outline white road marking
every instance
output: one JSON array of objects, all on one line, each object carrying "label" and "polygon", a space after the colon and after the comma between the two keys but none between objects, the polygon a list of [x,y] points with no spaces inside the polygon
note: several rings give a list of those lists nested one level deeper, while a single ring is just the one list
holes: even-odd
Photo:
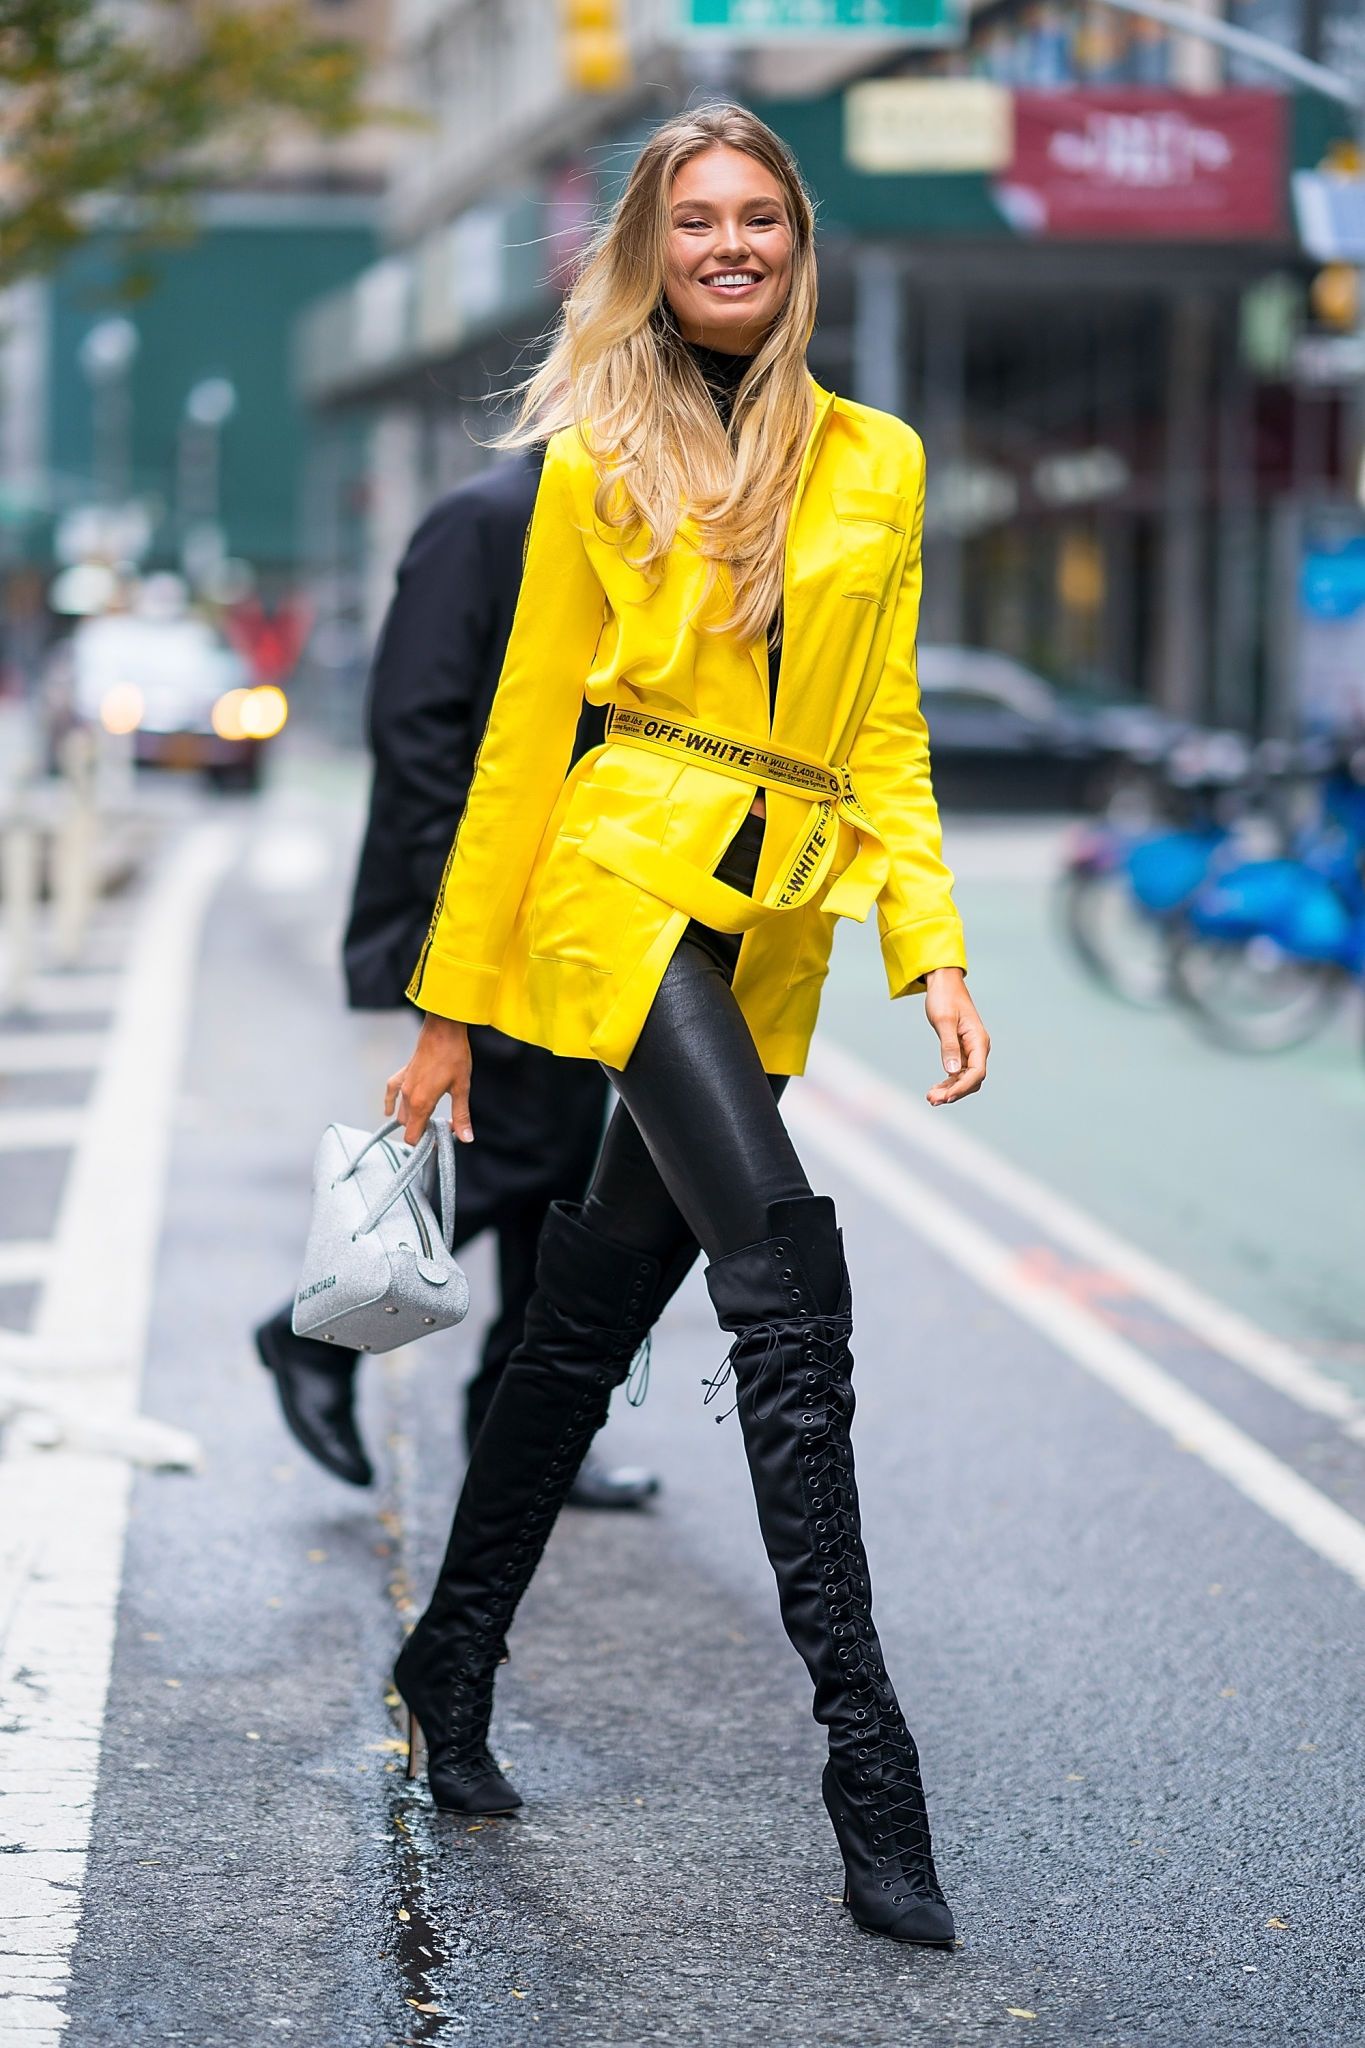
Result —
[{"label": "white road marking", "polygon": [[813,1047],[809,1075],[858,1117],[872,1120],[992,1198],[1019,1213],[1054,1239],[1142,1296],[1199,1341],[1303,1407],[1336,1421],[1349,1435],[1365,1441],[1365,1406],[1341,1383],[1321,1371],[1290,1344],[1264,1330],[1077,1208],[1074,1204],[967,1133],[946,1123],[945,1117],[884,1078],[847,1050],[825,1041]]},{"label": "white road marking", "polygon": [[[6,1456],[0,1494],[0,1913],[8,1917],[0,1998],[0,2044],[56,2048],[66,2024],[65,1995],[87,1861],[115,1623],[131,1474],[124,1460],[74,1451],[46,1454],[21,1447]],[[117,1012],[87,1115],[88,1128],[69,1174],[56,1232],[53,1272],[35,1327],[36,1349],[55,1357],[88,1353],[91,1316],[97,1313],[110,1364],[84,1382],[92,1421],[114,1428],[136,1415],[161,1220],[166,1167],[202,920],[237,843],[231,828],[215,824],[195,831],[164,861],[133,929]]]},{"label": "white road marking", "polygon": [[256,835],[246,859],[244,872],[247,880],[262,893],[295,894],[317,887],[335,866],[335,853],[332,843],[322,831],[306,826],[292,824],[276,826]]},{"label": "white road marking", "polygon": [[937,1186],[917,1180],[837,1107],[798,1087],[788,1094],[783,1108],[796,1128],[936,1250],[1089,1373],[1167,1433],[1181,1450],[1193,1453],[1261,1509],[1365,1590],[1365,1526],[1066,1294],[1030,1280],[1021,1273],[1017,1253],[983,1228]]},{"label": "white road marking", "polygon": [[121,978],[117,973],[76,971],[68,973],[49,973],[36,975],[25,994],[24,1006],[25,1012],[40,1015],[100,1013],[114,1009],[120,990]]},{"label": "white road marking", "polygon": [[106,1035],[101,1033],[19,1032],[0,1032],[0,1073],[13,1074],[97,1068],[103,1060],[107,1042]]},{"label": "white road marking", "polygon": [[0,1109],[0,1151],[68,1148],[77,1143],[85,1125],[85,1110],[75,1108],[20,1108]]},{"label": "white road marking", "polygon": [[11,1285],[43,1280],[52,1266],[53,1246],[49,1240],[0,1240],[0,1284]]}]

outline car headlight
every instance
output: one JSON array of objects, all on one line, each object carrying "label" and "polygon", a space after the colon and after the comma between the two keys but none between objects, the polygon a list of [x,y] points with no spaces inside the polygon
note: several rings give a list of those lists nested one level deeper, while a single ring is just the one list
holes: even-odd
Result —
[{"label": "car headlight", "polygon": [[283,728],[288,716],[288,704],[284,692],[275,685],[262,685],[251,688],[237,688],[224,693],[215,703],[212,713],[212,728],[219,738],[229,741],[265,740],[273,737]]},{"label": "car headlight", "polygon": [[100,704],[100,722],[108,733],[119,736],[131,734],[141,725],[145,712],[145,701],[141,690],[132,682],[120,682],[113,685],[105,692]]},{"label": "car headlight", "polygon": [[262,685],[248,691],[241,712],[243,728],[249,738],[260,740],[272,738],[281,731],[288,718],[288,703],[284,692],[276,685]]}]

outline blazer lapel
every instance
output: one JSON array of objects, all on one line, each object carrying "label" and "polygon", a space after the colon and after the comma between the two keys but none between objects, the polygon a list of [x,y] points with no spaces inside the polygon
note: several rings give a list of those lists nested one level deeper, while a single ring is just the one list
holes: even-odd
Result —
[{"label": "blazer lapel", "polygon": [[[788,656],[787,628],[790,617],[790,568],[792,539],[802,498],[833,407],[835,394],[825,389],[808,373],[816,408],[814,421],[806,445],[790,510],[784,554],[783,605],[783,664],[785,668]],[[760,682],[766,725],[770,698],[768,648],[766,635],[762,634],[750,643],[750,653]]]}]

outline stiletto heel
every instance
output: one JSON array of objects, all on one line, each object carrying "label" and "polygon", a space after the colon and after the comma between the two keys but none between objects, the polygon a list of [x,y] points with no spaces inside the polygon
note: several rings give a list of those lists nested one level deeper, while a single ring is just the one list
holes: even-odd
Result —
[{"label": "stiletto heel", "polygon": [[[475,1815],[509,1814],[523,1805],[520,1797],[498,1767],[486,1743],[492,1699],[491,1679],[484,1688],[474,1688],[433,1667],[424,1670],[414,1649],[415,1638],[410,1636],[399,1657],[394,1682],[405,1712],[408,1742],[406,1778],[413,1782],[424,1768],[435,1806],[443,1810]],[[415,1695],[423,1702],[423,1716],[420,1720],[411,1701]],[[428,1731],[436,1731],[437,1750],[433,1760]]]},{"label": "stiletto heel", "polygon": [[409,1706],[406,1710],[408,1752],[405,1773],[407,1781],[415,1781],[425,1761],[426,1745],[420,1724]]}]

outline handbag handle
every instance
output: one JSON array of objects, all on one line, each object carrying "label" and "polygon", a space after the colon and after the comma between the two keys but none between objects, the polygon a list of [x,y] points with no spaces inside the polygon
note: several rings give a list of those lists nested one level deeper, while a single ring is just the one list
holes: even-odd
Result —
[{"label": "handbag handle", "polygon": [[[438,1121],[429,1124],[409,1158],[397,1172],[385,1193],[374,1203],[357,1229],[356,1236],[369,1233],[424,1169],[434,1150],[437,1159],[441,1230],[446,1249],[450,1249],[455,1227],[455,1165],[454,1142],[449,1125]],[[338,1179],[344,1180],[353,1176],[362,1160],[375,1145],[401,1127],[401,1119],[395,1117],[386,1121],[371,1135]]]}]

